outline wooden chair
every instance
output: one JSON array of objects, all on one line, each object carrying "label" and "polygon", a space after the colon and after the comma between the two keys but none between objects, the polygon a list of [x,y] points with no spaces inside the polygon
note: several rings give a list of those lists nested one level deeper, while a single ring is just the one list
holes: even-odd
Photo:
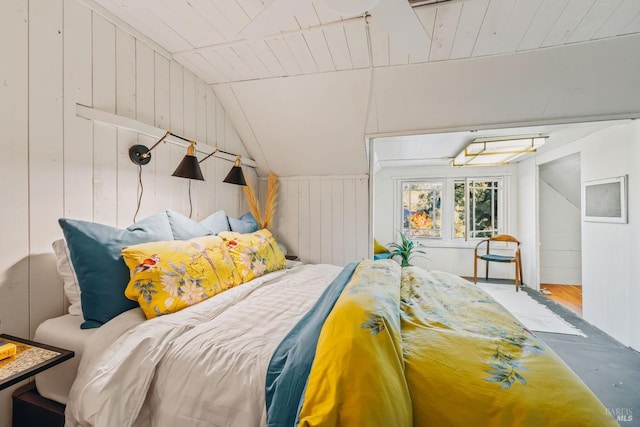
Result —
[{"label": "wooden chair", "polygon": [[[511,263],[515,263],[515,279],[516,291],[519,291],[519,287],[522,282],[522,268],[520,250],[520,242],[513,236],[502,234],[480,241],[476,246],[474,250],[474,283],[477,283],[477,267],[478,259],[486,261],[486,275],[485,277],[488,281],[489,273],[489,262]],[[491,253],[490,248],[491,242],[506,242],[507,249],[514,246],[509,244],[511,243],[515,244],[515,249],[511,255],[506,255],[494,253]],[[477,253],[482,245],[486,245],[486,252],[481,254]]]}]

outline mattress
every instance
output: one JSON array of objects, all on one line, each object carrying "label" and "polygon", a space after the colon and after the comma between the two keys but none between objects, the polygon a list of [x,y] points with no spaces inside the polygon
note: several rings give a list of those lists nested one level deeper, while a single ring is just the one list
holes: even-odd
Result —
[{"label": "mattress", "polygon": [[[97,345],[91,339],[98,329],[80,329],[80,325],[84,322],[83,316],[66,314],[62,316],[46,320],[36,328],[34,340],[43,343],[74,351],[74,357],[35,376],[36,388],[41,396],[66,405],[68,401],[69,392],[76,378],[77,372],[86,348]],[[132,327],[145,321],[141,308],[135,308],[121,314],[109,322],[111,324],[110,334],[103,334],[100,338],[105,345],[112,343],[122,334]]]},{"label": "mattress", "polygon": [[74,351],[76,356],[35,376],[36,385],[39,395],[63,404],[67,403],[68,395],[76,375],[84,348],[84,344],[96,329],[79,329],[84,320],[82,316],[66,314],[62,316],[47,320],[38,326],[34,337],[35,341]]}]

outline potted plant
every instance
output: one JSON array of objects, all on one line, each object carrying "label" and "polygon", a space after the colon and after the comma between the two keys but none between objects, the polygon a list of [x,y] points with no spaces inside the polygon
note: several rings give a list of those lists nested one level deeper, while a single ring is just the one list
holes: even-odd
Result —
[{"label": "potted plant", "polygon": [[410,261],[411,257],[416,254],[426,254],[426,252],[422,249],[417,248],[420,244],[411,240],[403,233],[399,232],[401,239],[401,243],[394,242],[388,245],[391,249],[391,257],[399,256],[401,259],[401,266],[404,267],[411,266]]}]

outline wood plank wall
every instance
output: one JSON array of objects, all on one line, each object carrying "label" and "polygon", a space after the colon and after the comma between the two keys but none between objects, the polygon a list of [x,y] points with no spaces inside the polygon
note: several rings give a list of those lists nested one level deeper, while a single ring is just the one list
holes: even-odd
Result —
[{"label": "wood plank wall", "polygon": [[[65,304],[61,283],[57,275],[51,243],[63,235],[56,221],[62,216],[124,227],[132,224],[139,192],[138,167],[128,159],[128,147],[138,143],[151,146],[155,140],[131,132],[77,117],[74,109],[77,103],[139,120],[227,151],[247,155],[242,142],[212,89],[165,53],[149,46],[75,0],[17,0],[3,3],[0,30],[0,133],[0,192],[3,202],[0,206],[2,240],[0,244],[0,332],[30,338],[39,323],[48,318],[63,314]],[[184,149],[171,144],[161,144],[153,153],[152,161],[141,170],[144,192],[138,219],[168,208],[189,215],[188,180],[169,176],[185,154]],[[202,219],[219,208],[231,215],[240,215],[246,208],[239,187],[220,182],[233,164],[223,160],[211,158],[202,164],[206,182],[192,182],[193,219]],[[10,393],[10,389],[0,392],[0,427],[9,426]]]},{"label": "wood plank wall", "polygon": [[[369,257],[369,182],[367,176],[333,176],[331,177],[292,177],[280,178],[280,183],[276,213],[277,219],[273,227],[273,233],[279,242],[285,246],[288,254],[297,255],[304,263],[325,263],[345,266],[349,262]],[[261,180],[259,184],[259,199],[262,203],[266,198],[266,180]]]}]

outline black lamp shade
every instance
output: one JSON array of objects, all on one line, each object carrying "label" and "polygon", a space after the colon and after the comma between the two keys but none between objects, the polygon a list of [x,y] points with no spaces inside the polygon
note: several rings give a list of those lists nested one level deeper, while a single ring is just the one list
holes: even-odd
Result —
[{"label": "black lamp shade", "polygon": [[174,172],[172,176],[180,177],[197,180],[204,181],[203,175],[199,165],[198,159],[194,156],[187,154],[183,159]]},{"label": "black lamp shade", "polygon": [[224,182],[242,186],[246,186],[246,182],[243,174],[242,167],[234,165],[229,172],[223,181]]}]

